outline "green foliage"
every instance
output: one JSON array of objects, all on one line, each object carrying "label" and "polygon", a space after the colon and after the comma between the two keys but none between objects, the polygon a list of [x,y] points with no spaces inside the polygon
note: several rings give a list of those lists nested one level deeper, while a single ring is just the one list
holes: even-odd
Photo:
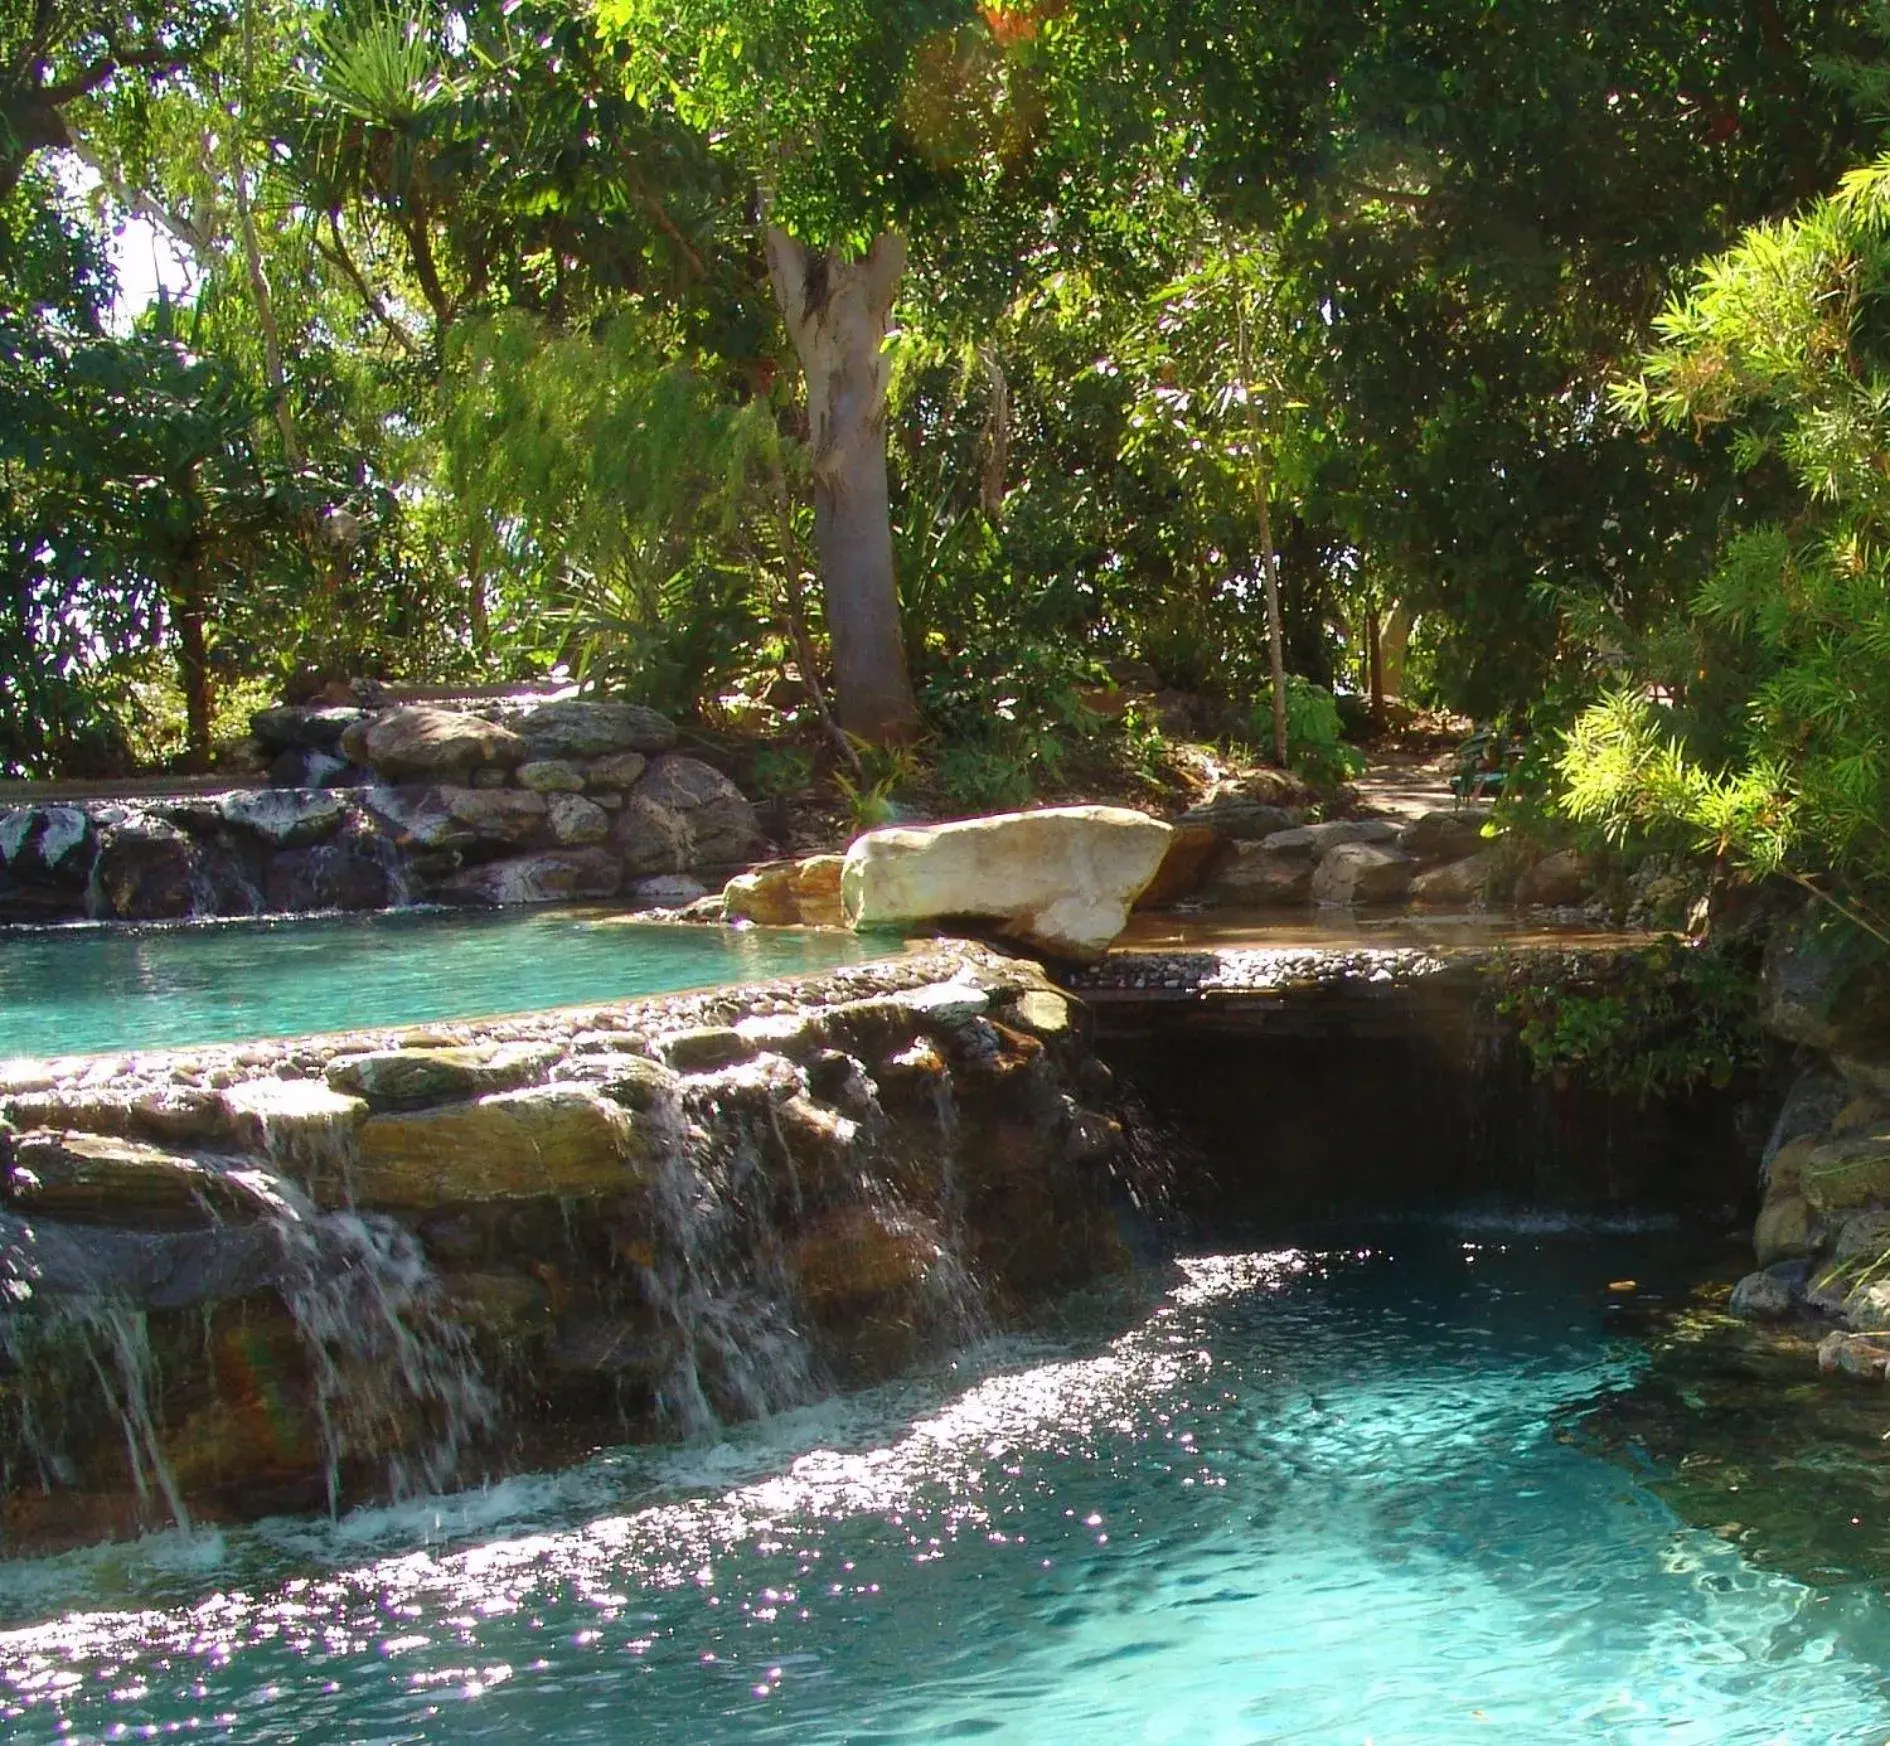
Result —
[{"label": "green foliage", "polygon": [[763,797],[792,796],[806,792],[814,778],[814,759],[805,748],[792,745],[760,747],[756,753],[754,767],[754,784]]},{"label": "green foliage", "polygon": [[910,747],[879,745],[860,740],[849,741],[858,767],[856,773],[836,772],[834,784],[847,808],[851,827],[856,833],[876,829],[897,822],[901,815],[898,796],[916,781],[920,767],[917,755]]},{"label": "green foliage", "polygon": [[1696,666],[1607,694],[1569,731],[1562,759],[1566,810],[1622,834],[1631,829],[1686,833],[1695,846],[1762,871],[1835,876],[1864,893],[1890,870],[1890,591],[1890,497],[1881,462],[1890,432],[1890,353],[1874,309],[1890,280],[1890,158],[1847,175],[1839,191],[1788,220],[1758,226],[1702,269],[1690,294],[1673,302],[1657,323],[1663,344],[1615,397],[1632,417],[1677,428],[1731,428],[1737,465],[1760,474],[1781,471],[1794,488],[1791,518],[1733,530],[1689,607]]},{"label": "green foliage", "polygon": [[1512,988],[1501,1009],[1520,1023],[1520,1038],[1539,1076],[1575,1079],[1642,1102],[1669,1097],[1705,1085],[1721,1087],[1762,1063],[1767,1042],[1755,1019],[1758,1006],[1756,967],[1745,954],[1667,939],[1630,957],[1614,956],[1605,982],[1598,984],[1580,968],[1566,967],[1558,974],[1533,964],[1529,982]]},{"label": "green foliage", "polygon": [[[1362,772],[1366,763],[1363,753],[1344,741],[1341,717],[1335,698],[1328,690],[1294,674],[1287,675],[1287,718],[1289,765],[1298,773],[1318,785],[1337,786]],[[1270,685],[1253,703],[1250,713],[1250,732],[1256,743],[1270,743],[1272,732],[1272,699]]]}]

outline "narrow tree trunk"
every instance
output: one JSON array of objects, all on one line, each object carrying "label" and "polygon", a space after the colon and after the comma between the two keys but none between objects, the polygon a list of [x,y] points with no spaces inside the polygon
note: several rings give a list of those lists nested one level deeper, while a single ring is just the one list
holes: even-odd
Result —
[{"label": "narrow tree trunk", "polygon": [[1384,688],[1388,698],[1404,697],[1404,683],[1409,642],[1414,626],[1414,617],[1403,602],[1394,602],[1383,624],[1380,641]]},{"label": "narrow tree trunk", "polygon": [[883,232],[861,260],[849,261],[833,250],[814,251],[771,224],[764,235],[773,286],[806,379],[817,546],[842,727],[862,740],[881,744],[910,738],[919,726],[918,708],[906,665],[891,541],[885,419],[889,368],[884,347],[894,296],[907,257],[904,240]]},{"label": "narrow tree trunk", "polygon": [[243,114],[232,113],[229,146],[231,177],[243,256],[263,343],[265,372],[270,391],[274,416],[282,438],[285,462],[293,472],[302,469],[304,455],[287,388],[279,330],[272,296],[260,248],[250,197],[244,138],[254,66],[254,32],[253,5],[245,4],[243,15]]},{"label": "narrow tree trunk", "polygon": [[1278,565],[1270,515],[1271,463],[1253,391],[1249,335],[1244,300],[1235,294],[1237,361],[1252,450],[1252,470],[1267,608],[1275,762],[1281,769],[1288,765],[1287,707],[1283,625],[1278,576]]},{"label": "narrow tree trunk", "polygon": [[1005,494],[1011,417],[1010,394],[1006,377],[994,345],[986,344],[978,348],[977,357],[986,379],[989,395],[989,404],[985,429],[985,453],[980,482],[981,507],[988,518],[995,522],[1001,512]]},{"label": "narrow tree trunk", "polygon": [[1382,643],[1382,631],[1380,613],[1373,607],[1367,611],[1366,621],[1367,680],[1370,718],[1374,731],[1382,731],[1385,725],[1385,688]]},{"label": "narrow tree trunk", "polygon": [[1268,618],[1270,669],[1275,759],[1278,766],[1285,768],[1288,763],[1286,676],[1284,662],[1284,637],[1276,554],[1272,534],[1270,514],[1270,480],[1266,469],[1262,466],[1257,472],[1256,489]]},{"label": "narrow tree trunk", "polygon": [[182,577],[174,605],[179,636],[179,677],[185,695],[187,739],[186,766],[194,772],[209,770],[212,750],[212,696],[203,599],[199,578],[192,567]]}]

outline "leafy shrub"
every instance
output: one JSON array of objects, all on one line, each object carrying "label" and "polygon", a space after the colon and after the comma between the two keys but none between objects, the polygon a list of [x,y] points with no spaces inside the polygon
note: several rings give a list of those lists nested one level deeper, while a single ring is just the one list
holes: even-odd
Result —
[{"label": "leafy shrub", "polygon": [[1721,1088],[1762,1061],[1766,1042],[1757,1022],[1756,966],[1744,952],[1668,939],[1626,960],[1604,984],[1575,967],[1546,971],[1532,964],[1529,979],[1504,997],[1500,1009],[1520,1021],[1520,1036],[1538,1075],[1579,1080],[1645,1101],[1709,1084]]},{"label": "leafy shrub", "polygon": [[[1363,771],[1366,761],[1361,751],[1345,742],[1338,703],[1330,691],[1296,674],[1288,674],[1286,704],[1289,767],[1308,780],[1323,786],[1336,786]],[[1253,738],[1261,744],[1271,744],[1273,732],[1271,685],[1258,695],[1251,712]]]}]

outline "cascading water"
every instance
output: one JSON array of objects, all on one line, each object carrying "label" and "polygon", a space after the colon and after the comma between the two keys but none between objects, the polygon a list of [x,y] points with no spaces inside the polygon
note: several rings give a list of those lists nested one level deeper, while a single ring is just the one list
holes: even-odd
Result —
[{"label": "cascading water", "polygon": [[[649,1186],[653,1239],[648,1260],[637,1265],[647,1301],[668,1328],[675,1354],[657,1391],[658,1409],[688,1437],[706,1436],[729,1418],[759,1416],[810,1397],[815,1366],[792,1309],[792,1289],[771,1234],[774,1188],[748,1121],[717,1119],[714,1094],[698,1092],[685,1104],[671,1095],[647,1113],[658,1144]],[[743,1102],[769,1105],[782,1088],[739,1069],[722,1090]]]},{"label": "cascading water", "polygon": [[90,1377],[122,1436],[141,1527],[167,1526],[152,1510],[160,1501],[171,1524],[188,1532],[192,1520],[163,1448],[153,1411],[156,1371],[145,1312],[101,1295],[64,1300],[53,1313],[29,1317],[14,1310],[0,1312],[0,1354],[20,1381],[14,1405],[16,1445],[33,1466],[42,1489],[70,1481],[71,1468],[62,1421],[71,1391]]},{"label": "cascading water", "polygon": [[390,1217],[349,1211],[321,1213],[292,1184],[278,1178],[273,1187],[281,1209],[273,1228],[282,1253],[280,1293],[302,1337],[313,1374],[329,1506],[338,1509],[344,1463],[356,1458],[384,1460],[386,1489],[395,1499],[442,1488],[458,1477],[461,1462],[494,1421],[497,1400],[480,1372],[467,1330],[446,1315],[438,1280],[415,1236]]}]

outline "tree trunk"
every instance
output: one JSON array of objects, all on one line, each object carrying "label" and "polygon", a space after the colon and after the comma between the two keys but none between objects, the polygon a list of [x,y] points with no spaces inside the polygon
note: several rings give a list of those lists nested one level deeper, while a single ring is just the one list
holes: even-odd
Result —
[{"label": "tree trunk", "polygon": [[1280,768],[1287,768],[1289,755],[1284,638],[1277,555],[1271,523],[1271,458],[1253,391],[1252,363],[1244,298],[1235,296],[1237,362],[1252,451],[1251,472],[1256,507],[1266,601],[1275,762]]},{"label": "tree trunk", "polygon": [[860,739],[880,744],[909,739],[919,727],[918,708],[906,665],[891,541],[885,422],[889,367],[884,348],[893,300],[906,258],[905,241],[895,233],[881,233],[863,258],[851,262],[833,250],[815,251],[770,224],[764,236],[773,286],[806,379],[817,546],[842,727]]},{"label": "tree trunk", "polygon": [[1380,643],[1384,688],[1389,697],[1402,699],[1409,642],[1415,622],[1412,614],[1403,602],[1394,602],[1384,622]]},{"label": "tree trunk", "polygon": [[1386,695],[1383,659],[1381,618],[1377,609],[1373,606],[1366,613],[1366,641],[1368,690],[1370,721],[1375,732],[1382,732],[1385,726],[1385,703]]},{"label": "tree trunk", "polygon": [[187,733],[186,768],[197,773],[209,770],[212,752],[212,697],[202,589],[194,568],[182,576],[174,606],[179,636],[179,675],[185,696]]}]

